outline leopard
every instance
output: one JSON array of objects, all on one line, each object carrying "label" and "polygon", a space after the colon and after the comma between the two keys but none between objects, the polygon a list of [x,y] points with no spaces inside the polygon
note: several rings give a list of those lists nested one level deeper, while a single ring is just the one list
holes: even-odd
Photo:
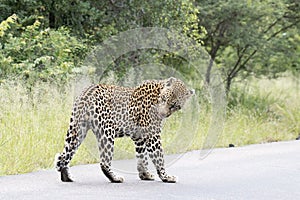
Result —
[{"label": "leopard", "polygon": [[109,181],[113,183],[121,183],[125,180],[122,176],[118,176],[112,169],[112,162],[114,151],[114,145],[115,139],[126,136],[131,138],[135,146],[138,176],[142,180],[154,180],[155,176],[148,169],[149,162],[152,162],[159,177],[163,182],[174,183],[178,180],[176,176],[168,175],[165,168],[164,153],[161,140],[161,134],[164,120],[183,107],[189,98],[194,95],[195,91],[187,87],[184,82],[177,78],[172,77],[159,80],[147,80],[135,87],[127,87],[115,85],[97,84],[92,85],[85,89],[74,101],[73,107],[68,130],[65,139],[63,152],[56,155],[55,160],[55,166],[60,175],[61,182],[74,182],[69,170],[69,164],[81,144],[86,137],[88,131],[90,128],[96,137],[98,149],[100,154],[100,168]]}]

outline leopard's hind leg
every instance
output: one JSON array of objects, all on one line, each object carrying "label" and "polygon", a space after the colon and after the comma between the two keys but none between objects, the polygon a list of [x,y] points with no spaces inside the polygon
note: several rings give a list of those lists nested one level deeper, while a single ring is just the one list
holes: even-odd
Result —
[{"label": "leopard's hind leg", "polygon": [[67,132],[64,148],[62,153],[58,153],[56,156],[56,160],[55,163],[57,171],[61,173],[61,181],[66,182],[73,182],[73,181],[70,176],[69,171],[69,164],[77,150],[80,145],[85,138],[87,134],[88,129],[88,125],[87,121],[85,121],[74,123],[73,122],[72,117],[71,120],[70,126]]},{"label": "leopard's hind leg", "polygon": [[91,125],[94,133],[97,138],[99,151],[100,153],[100,166],[102,171],[107,178],[113,183],[122,183],[124,180],[124,178],[116,175],[111,169],[111,164],[113,156],[114,150],[114,143],[115,133],[112,127],[112,122],[107,121],[104,125],[103,127],[95,126]]}]

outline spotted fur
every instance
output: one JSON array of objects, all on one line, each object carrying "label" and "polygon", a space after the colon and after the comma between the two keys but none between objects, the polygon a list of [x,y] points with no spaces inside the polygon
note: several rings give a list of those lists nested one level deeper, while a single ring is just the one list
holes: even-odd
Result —
[{"label": "spotted fur", "polygon": [[69,164],[79,146],[85,138],[88,130],[91,129],[97,138],[100,155],[100,165],[103,172],[108,179],[112,182],[123,182],[123,178],[115,175],[111,168],[111,162],[113,157],[114,145],[114,139],[118,137],[128,136],[134,141],[135,145],[137,161],[137,169],[141,180],[154,180],[154,176],[147,169],[149,157],[153,163],[161,180],[165,182],[176,182],[176,177],[167,175],[165,171],[163,153],[160,134],[163,120],[182,107],[188,98],[193,95],[193,91],[189,90],[180,79],[170,78],[165,80],[156,80],[146,81],[139,86],[131,88],[109,85],[93,85],[86,89],[80,96],[76,98],[73,108],[68,131],[66,136],[64,149],[62,153],[57,155],[56,160],[56,168],[61,174],[61,180],[64,182],[72,182],[69,172]]}]

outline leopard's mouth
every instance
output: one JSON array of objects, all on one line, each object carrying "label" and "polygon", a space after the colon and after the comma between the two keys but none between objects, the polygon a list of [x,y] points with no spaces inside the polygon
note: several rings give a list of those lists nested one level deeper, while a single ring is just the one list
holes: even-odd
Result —
[{"label": "leopard's mouth", "polygon": [[172,113],[181,109],[181,106],[179,105],[173,105],[169,108],[171,112]]},{"label": "leopard's mouth", "polygon": [[158,112],[157,115],[160,119],[164,119],[169,117],[172,113],[173,112],[162,113]]},{"label": "leopard's mouth", "polygon": [[171,116],[172,112],[170,112],[166,114],[165,118],[169,118],[167,117]]}]

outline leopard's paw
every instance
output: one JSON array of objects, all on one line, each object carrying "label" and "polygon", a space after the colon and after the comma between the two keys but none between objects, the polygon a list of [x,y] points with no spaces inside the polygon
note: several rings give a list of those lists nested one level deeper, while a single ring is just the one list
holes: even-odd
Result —
[{"label": "leopard's paw", "polygon": [[150,181],[154,180],[154,175],[148,172],[141,172],[143,173],[139,173],[139,176],[141,180],[152,180]]},{"label": "leopard's paw", "polygon": [[178,178],[176,176],[172,176],[166,175],[165,177],[161,178],[163,182],[170,183],[176,183]]},{"label": "leopard's paw", "polygon": [[61,181],[64,182],[73,182],[73,180],[72,180],[69,172],[67,167],[63,168],[61,170]]}]

